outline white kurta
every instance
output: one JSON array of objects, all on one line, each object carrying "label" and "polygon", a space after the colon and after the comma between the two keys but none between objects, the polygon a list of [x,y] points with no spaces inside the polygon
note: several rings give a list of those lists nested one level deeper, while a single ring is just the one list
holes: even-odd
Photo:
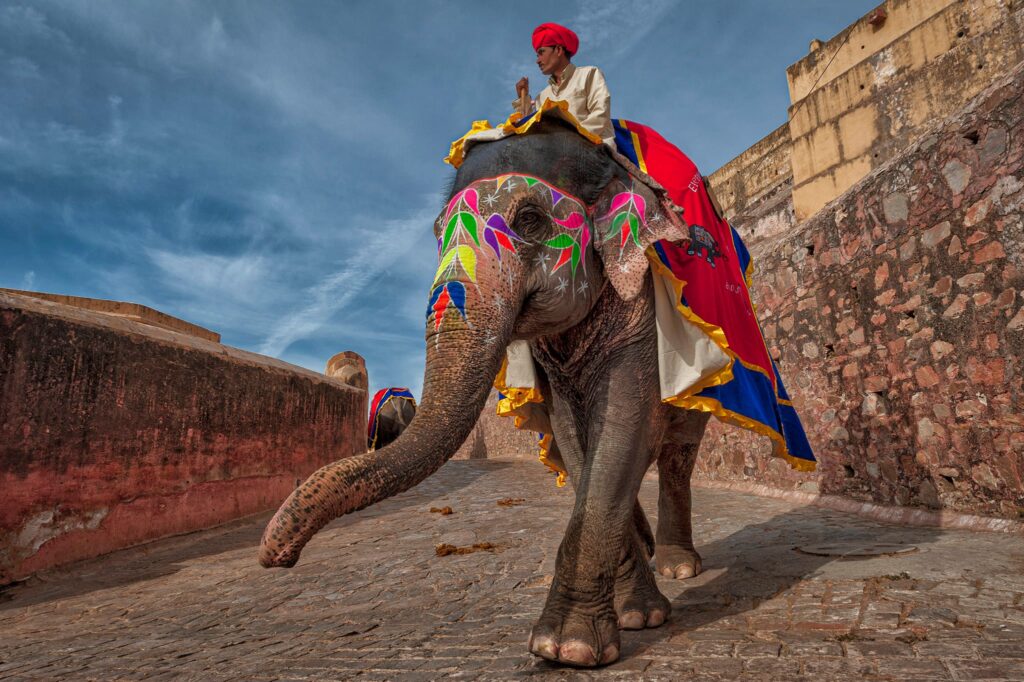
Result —
[{"label": "white kurta", "polygon": [[[582,127],[598,136],[607,144],[615,148],[614,134],[610,113],[611,109],[610,104],[611,98],[603,74],[596,66],[576,66],[570,63],[563,72],[559,81],[552,77],[548,78],[548,84],[533,101],[534,107],[539,107],[546,100],[568,102],[570,112],[580,123]],[[518,101],[514,101],[513,108],[518,107]]]}]

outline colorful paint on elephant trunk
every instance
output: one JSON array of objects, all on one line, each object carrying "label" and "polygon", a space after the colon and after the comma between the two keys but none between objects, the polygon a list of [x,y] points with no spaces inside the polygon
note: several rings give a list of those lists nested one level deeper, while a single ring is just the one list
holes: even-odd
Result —
[{"label": "colorful paint on elephant trunk", "polygon": [[466,311],[466,290],[463,283],[456,281],[440,284],[432,290],[426,316],[434,315],[434,330],[439,331],[444,319],[445,314],[449,306],[453,306],[469,327],[470,325]]}]

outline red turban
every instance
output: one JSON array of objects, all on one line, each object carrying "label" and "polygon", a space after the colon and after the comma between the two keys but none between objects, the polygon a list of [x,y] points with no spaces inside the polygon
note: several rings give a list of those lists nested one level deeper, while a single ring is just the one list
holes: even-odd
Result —
[{"label": "red turban", "polygon": [[570,57],[577,52],[579,45],[579,40],[576,34],[571,30],[558,24],[552,23],[545,23],[538,26],[534,31],[532,37],[532,43],[535,51],[543,46],[562,46]]}]

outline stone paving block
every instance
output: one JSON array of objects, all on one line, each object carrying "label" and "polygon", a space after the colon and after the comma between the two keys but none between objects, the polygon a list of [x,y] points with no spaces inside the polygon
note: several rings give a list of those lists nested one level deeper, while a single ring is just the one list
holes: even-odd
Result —
[{"label": "stone paving block", "polygon": [[944,661],[956,680],[1011,680],[1015,681],[1024,680],[1024,662],[1019,660],[1001,659],[991,659],[984,661],[948,660]]}]

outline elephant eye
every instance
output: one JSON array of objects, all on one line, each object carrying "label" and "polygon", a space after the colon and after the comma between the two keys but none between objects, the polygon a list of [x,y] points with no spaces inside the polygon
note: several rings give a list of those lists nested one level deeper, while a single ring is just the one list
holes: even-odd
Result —
[{"label": "elephant eye", "polygon": [[514,223],[516,229],[527,235],[537,232],[542,229],[545,223],[545,218],[544,214],[539,207],[528,205],[519,209],[515,214]]}]

